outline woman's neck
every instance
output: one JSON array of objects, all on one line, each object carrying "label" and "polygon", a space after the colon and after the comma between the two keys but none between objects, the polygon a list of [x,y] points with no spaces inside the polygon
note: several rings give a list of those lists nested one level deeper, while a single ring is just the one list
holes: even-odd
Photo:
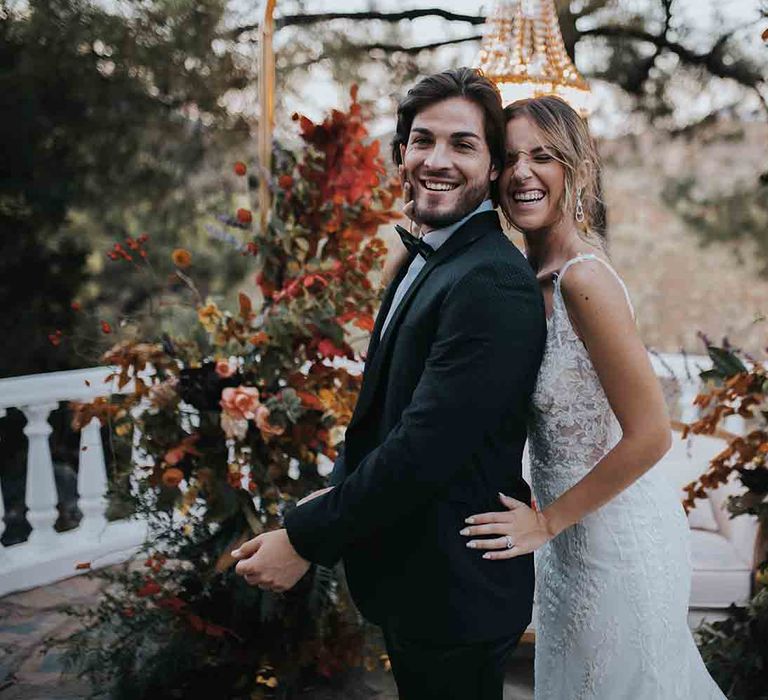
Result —
[{"label": "woman's neck", "polygon": [[527,258],[534,271],[545,273],[558,270],[566,261],[583,251],[585,246],[575,226],[561,223],[549,227],[533,231],[523,231]]}]

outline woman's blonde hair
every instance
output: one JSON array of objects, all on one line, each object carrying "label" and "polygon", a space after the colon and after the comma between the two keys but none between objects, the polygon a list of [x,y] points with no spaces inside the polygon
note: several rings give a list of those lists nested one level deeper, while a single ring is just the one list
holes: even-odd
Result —
[{"label": "woman's blonde hair", "polygon": [[597,150],[588,128],[587,122],[562,99],[555,96],[543,96],[514,102],[504,109],[505,124],[517,117],[527,117],[538,127],[544,138],[546,145],[553,151],[553,155],[565,169],[565,184],[560,206],[563,216],[575,214],[578,188],[581,188],[581,198],[585,221],[577,223],[580,234],[590,242],[602,245],[604,233],[604,207],[600,198],[600,164]]}]

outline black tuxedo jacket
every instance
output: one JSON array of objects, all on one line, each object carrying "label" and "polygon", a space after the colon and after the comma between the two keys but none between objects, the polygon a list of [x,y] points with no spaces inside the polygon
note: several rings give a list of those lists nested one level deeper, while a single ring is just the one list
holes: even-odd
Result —
[{"label": "black tuxedo jacket", "polygon": [[428,260],[402,300],[380,341],[379,336],[396,288],[408,268],[405,264],[385,295],[371,339],[360,396],[346,434],[345,447],[334,466],[332,491],[294,509],[286,517],[287,534],[298,553],[309,561],[330,565],[343,558],[350,591],[361,612],[370,620],[415,639],[462,643],[490,640],[519,631],[530,622],[533,588],[532,555],[501,561],[483,560],[482,551],[469,549],[459,531],[470,514],[502,510],[498,491],[530,503],[530,491],[521,476],[521,458],[526,437],[525,417],[543,352],[546,330],[544,305],[535,276],[521,253],[504,235],[495,212],[482,212],[467,220]]}]

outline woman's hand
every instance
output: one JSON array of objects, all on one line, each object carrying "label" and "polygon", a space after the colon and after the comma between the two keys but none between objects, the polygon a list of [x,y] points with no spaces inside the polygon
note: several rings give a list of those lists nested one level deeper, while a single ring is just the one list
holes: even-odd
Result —
[{"label": "woman's hand", "polygon": [[297,506],[300,506],[330,491],[335,487],[332,486],[328,487],[314,491],[297,502]]},{"label": "woman's hand", "polygon": [[[385,264],[382,275],[382,287],[388,286],[395,277],[402,266],[408,258],[408,251],[399,239],[394,242],[394,252],[390,254]],[[413,220],[413,211],[414,203],[412,197],[411,186],[407,179],[403,165],[399,165],[398,170],[403,192],[404,205],[401,213],[409,220],[409,231],[417,236],[420,234],[420,226]]]},{"label": "woman's hand", "polygon": [[550,530],[545,516],[519,501],[499,493],[500,502],[509,510],[504,512],[495,512],[473,515],[466,519],[468,526],[460,531],[461,535],[469,537],[480,535],[500,535],[495,538],[471,539],[466,545],[471,548],[491,550],[483,554],[484,559],[508,559],[532,552],[551,540],[554,535]]}]

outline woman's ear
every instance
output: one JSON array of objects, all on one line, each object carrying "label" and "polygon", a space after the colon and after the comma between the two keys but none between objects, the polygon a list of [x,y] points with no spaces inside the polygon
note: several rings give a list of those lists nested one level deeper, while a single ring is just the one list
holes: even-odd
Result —
[{"label": "woman's ear", "polygon": [[400,164],[404,164],[405,154],[406,150],[406,146],[402,141],[399,145],[400,159]]}]

